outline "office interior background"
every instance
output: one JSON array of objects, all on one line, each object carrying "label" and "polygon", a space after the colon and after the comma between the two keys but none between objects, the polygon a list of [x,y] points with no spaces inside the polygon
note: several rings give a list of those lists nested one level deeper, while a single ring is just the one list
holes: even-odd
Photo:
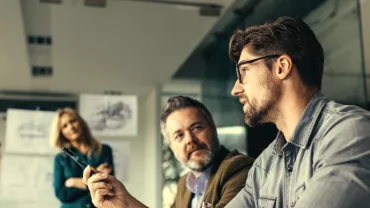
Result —
[{"label": "office interior background", "polygon": [[[231,96],[230,91],[236,79],[235,66],[227,56],[229,38],[235,29],[261,23],[285,15],[301,17],[310,25],[325,49],[325,66],[322,91],[326,96],[339,102],[369,108],[370,64],[370,0],[171,0],[167,1],[151,0],[0,0],[0,126],[1,158],[6,157],[5,147],[6,111],[11,108],[35,110],[54,110],[67,106],[78,107],[79,94],[105,94],[134,95],[138,97],[138,134],[134,136],[96,138],[114,141],[125,140],[130,144],[128,179],[123,183],[132,194],[149,207],[169,207],[176,192],[177,179],[188,170],[177,163],[165,139],[160,135],[159,118],[162,106],[171,95],[187,95],[202,101],[210,110],[216,122],[221,143],[227,147],[257,157],[274,138],[277,131],[273,125],[264,125],[253,129],[244,125],[242,107],[237,99]],[[60,207],[55,197],[40,200],[26,198],[27,191],[11,198],[0,197],[0,207],[35,207],[39,208]],[[13,175],[27,177],[21,168]],[[0,176],[6,167],[1,163]]]}]

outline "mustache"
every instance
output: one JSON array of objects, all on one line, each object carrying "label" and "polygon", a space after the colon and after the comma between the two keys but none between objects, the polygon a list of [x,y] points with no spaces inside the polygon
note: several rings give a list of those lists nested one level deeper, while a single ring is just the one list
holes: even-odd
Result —
[{"label": "mustache", "polygon": [[241,96],[240,95],[239,100],[242,101],[249,103],[249,99],[245,96]]},{"label": "mustache", "polygon": [[194,142],[190,145],[188,145],[187,149],[187,153],[188,159],[192,153],[198,150],[208,150],[207,146],[205,144],[199,143],[194,143]]}]

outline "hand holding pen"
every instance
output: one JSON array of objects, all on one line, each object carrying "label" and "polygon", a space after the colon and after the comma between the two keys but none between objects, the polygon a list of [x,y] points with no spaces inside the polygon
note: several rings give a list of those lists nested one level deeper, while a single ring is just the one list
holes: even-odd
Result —
[{"label": "hand holding pen", "polygon": [[96,173],[96,169],[92,168],[91,166],[87,166],[84,171],[83,178],[83,182],[88,186],[92,200],[93,204],[98,208],[102,207],[107,208],[123,208],[128,206],[125,202],[130,196],[126,189],[120,181],[116,178],[103,172]]},{"label": "hand holding pen", "polygon": [[84,169],[83,178],[83,182],[88,186],[93,203],[95,207],[102,208],[124,208],[128,207],[141,208],[148,208],[129,194],[129,193],[121,182],[116,178],[112,176],[105,172],[101,172],[97,170],[90,166],[88,166],[84,163],[71,151],[68,148],[62,147],[62,150],[77,163],[80,167]]}]

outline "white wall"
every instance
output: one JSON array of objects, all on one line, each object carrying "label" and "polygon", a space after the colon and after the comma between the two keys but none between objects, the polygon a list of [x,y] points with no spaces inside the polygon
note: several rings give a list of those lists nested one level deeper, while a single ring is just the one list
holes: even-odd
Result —
[{"label": "white wall", "polygon": [[[148,96],[139,96],[139,135],[134,137],[98,137],[98,139],[107,140],[122,140],[129,141],[130,144],[131,158],[129,166],[128,181],[124,183],[129,192],[150,207],[161,207],[161,167],[160,163],[161,155],[159,139],[158,114],[159,99],[158,98],[158,90],[154,87]],[[31,207],[43,208],[58,207],[58,204],[52,203],[52,204],[40,201],[36,202],[22,201],[0,201],[0,207],[12,208]],[[5,121],[0,120],[0,142],[4,143]]]},{"label": "white wall", "polygon": [[[159,124],[159,111],[158,111],[160,102],[158,89],[153,89],[145,101],[145,114],[141,116],[145,123],[144,135],[144,141],[145,145],[143,149],[144,149],[144,163],[146,169],[144,172],[144,180],[141,180],[142,184],[141,186],[137,186],[136,190],[140,192],[145,191],[145,199],[142,200],[147,206],[152,207],[161,207],[161,194],[162,180],[161,157],[162,159],[161,150]],[[141,166],[142,164],[138,161],[135,165]],[[141,153],[143,151],[137,150]]]}]

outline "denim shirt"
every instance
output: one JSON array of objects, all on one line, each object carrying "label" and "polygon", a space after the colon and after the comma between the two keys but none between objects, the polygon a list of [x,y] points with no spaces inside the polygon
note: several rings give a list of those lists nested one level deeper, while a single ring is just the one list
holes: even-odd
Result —
[{"label": "denim shirt", "polygon": [[320,93],[316,93],[307,106],[290,140],[286,143],[283,135],[280,131],[276,138],[263,152],[256,160],[248,175],[245,187],[239,193],[226,207],[231,208],[245,207],[250,208],[338,208],[355,208],[370,207],[370,113],[358,107],[339,104],[324,97]]}]

